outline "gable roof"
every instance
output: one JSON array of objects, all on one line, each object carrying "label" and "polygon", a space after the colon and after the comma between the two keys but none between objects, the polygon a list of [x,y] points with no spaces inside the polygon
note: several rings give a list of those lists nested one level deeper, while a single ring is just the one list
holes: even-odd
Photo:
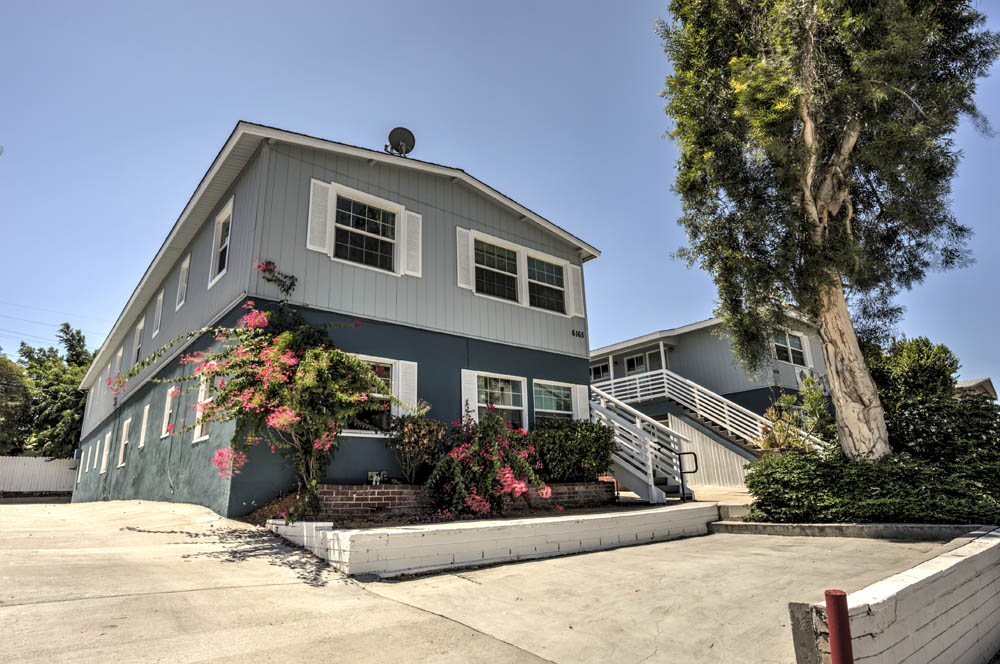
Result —
[{"label": "gable roof", "polygon": [[124,340],[136,315],[134,309],[147,303],[203,223],[214,206],[237,178],[263,142],[273,140],[323,150],[448,177],[462,182],[520,215],[522,219],[534,223],[577,248],[583,262],[597,258],[601,252],[591,245],[460,169],[346,144],[240,120],[198,185],[140,280],[94,359],[79,387],[84,390],[101,370],[97,368],[107,362],[111,350]]}]

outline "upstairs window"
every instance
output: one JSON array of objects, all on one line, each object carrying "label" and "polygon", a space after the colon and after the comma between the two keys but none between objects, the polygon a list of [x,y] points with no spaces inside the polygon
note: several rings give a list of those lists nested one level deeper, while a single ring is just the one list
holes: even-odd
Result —
[{"label": "upstairs window", "polygon": [[143,316],[136,325],[135,329],[134,338],[133,353],[132,364],[134,365],[142,359],[142,340],[144,329],[145,318]]},{"label": "upstairs window", "polygon": [[560,313],[566,313],[565,300],[565,291],[563,267],[559,265],[551,263],[529,256],[527,260],[529,299],[530,306]]},{"label": "upstairs window", "polygon": [[610,377],[609,365],[607,362],[595,365],[590,367],[591,381],[595,382],[604,380]]},{"label": "upstairs window", "polygon": [[185,303],[189,277],[191,255],[189,253],[181,264],[180,268],[175,308],[176,311]]},{"label": "upstairs window", "polygon": [[122,344],[119,348],[115,356],[114,363],[114,376],[116,377],[120,376],[122,363],[124,346]]},{"label": "upstairs window", "polygon": [[775,334],[774,341],[775,356],[779,360],[801,366],[807,366],[805,357],[803,341],[801,335],[780,331]]},{"label": "upstairs window", "polygon": [[547,420],[551,421],[558,420],[569,420],[573,419],[572,385],[549,383],[535,380],[533,384],[535,419],[536,426]]},{"label": "upstairs window", "polygon": [[632,375],[646,372],[645,356],[641,354],[625,358],[626,371],[626,375]]},{"label": "upstairs window", "polygon": [[474,244],[475,262],[475,292],[517,302],[518,298],[517,263],[517,252],[476,239]]},{"label": "upstairs window", "polygon": [[129,439],[131,431],[131,418],[127,418],[123,424],[122,435],[122,439],[120,444],[119,455],[117,466],[119,468],[123,467],[126,463],[127,455],[127,448],[129,443]]},{"label": "upstairs window", "polygon": [[233,200],[232,197],[216,218],[209,288],[226,273],[228,263],[231,230],[233,211]]},{"label": "upstairs window", "polygon": [[340,195],[337,195],[335,219],[334,257],[391,272],[395,270],[396,213]]},{"label": "upstairs window", "polygon": [[158,294],[155,302],[152,337],[154,337],[159,333],[162,316],[162,309],[164,293],[164,289],[161,289]]}]

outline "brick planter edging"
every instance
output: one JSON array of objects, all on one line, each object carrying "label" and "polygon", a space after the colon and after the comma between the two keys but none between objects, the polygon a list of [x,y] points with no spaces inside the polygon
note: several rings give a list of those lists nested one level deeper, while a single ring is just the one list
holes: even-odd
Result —
[{"label": "brick planter edging", "polygon": [[[424,499],[422,486],[397,484],[367,485],[339,485],[323,484],[318,487],[320,506],[319,518],[323,520],[378,515],[417,515],[430,513],[433,509]],[[514,512],[535,508],[553,507],[557,505],[568,508],[595,507],[615,502],[615,488],[613,482],[587,482],[551,484],[552,496],[548,500],[532,496],[527,503],[521,498],[508,502],[507,509]]]}]

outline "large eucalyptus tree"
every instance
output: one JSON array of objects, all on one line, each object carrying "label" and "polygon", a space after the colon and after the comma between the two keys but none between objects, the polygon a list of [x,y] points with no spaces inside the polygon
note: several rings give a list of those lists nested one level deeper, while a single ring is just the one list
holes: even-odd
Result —
[{"label": "large eucalyptus tree", "polygon": [[1000,49],[999,35],[984,29],[984,17],[966,0],[672,0],[669,20],[657,24],[673,69],[663,94],[680,153],[674,190],[681,195],[689,246],[680,254],[712,273],[719,292],[719,307],[738,354],[752,371],[768,361],[770,340],[789,306],[815,322],[822,340],[840,441],[847,454],[881,456],[889,452],[882,407],[860,350],[854,325],[886,331],[901,314],[893,296],[921,282],[929,269],[955,267],[966,261],[970,230],[956,219],[949,207],[950,184],[960,156],[951,137],[963,115],[971,118],[984,135],[990,131],[974,100],[977,79],[987,74]]}]

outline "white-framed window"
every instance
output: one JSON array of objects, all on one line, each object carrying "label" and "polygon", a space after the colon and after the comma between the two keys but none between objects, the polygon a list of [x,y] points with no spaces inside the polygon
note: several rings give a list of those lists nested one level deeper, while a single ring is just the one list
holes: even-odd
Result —
[{"label": "white-framed window", "polygon": [[527,259],[527,270],[529,297],[529,303],[531,307],[543,309],[563,314],[566,313],[564,269],[562,265],[549,262],[529,255]]},{"label": "white-framed window", "polygon": [[108,378],[109,380],[112,376],[112,362],[110,359],[106,367],[107,380]]},{"label": "white-framed window", "polygon": [[162,316],[162,308],[164,296],[164,290],[161,288],[156,297],[154,312],[153,327],[152,337],[155,337],[159,333]]},{"label": "white-framed window", "polygon": [[133,350],[132,365],[134,365],[142,359],[142,339],[144,331],[145,315],[137,322],[135,329],[134,336]]},{"label": "white-framed window", "polygon": [[107,469],[110,447],[112,432],[109,430],[105,437],[103,452],[101,456],[101,474],[106,473]]},{"label": "white-framed window", "polygon": [[131,418],[127,418],[123,424],[122,433],[122,437],[120,445],[117,467],[120,468],[125,465],[127,457],[127,448],[129,443],[129,439],[131,431]]},{"label": "white-framed window", "polygon": [[149,412],[150,408],[150,404],[148,402],[144,407],[142,416],[140,436],[138,444],[138,448],[143,448],[145,443]]},{"label": "white-framed window", "polygon": [[570,420],[574,419],[573,384],[536,380],[532,381],[535,424],[537,426],[547,420]]},{"label": "white-framed window", "polygon": [[114,362],[114,370],[113,372],[116,377],[120,375],[123,356],[124,345],[121,345],[115,355]]},{"label": "white-framed window", "polygon": [[806,358],[804,341],[801,335],[785,331],[777,331],[774,337],[774,350],[776,359],[799,366],[808,366]]},{"label": "white-framed window", "polygon": [[592,382],[601,381],[610,378],[610,369],[609,362],[606,361],[602,363],[593,365],[590,368],[590,377]]},{"label": "white-framed window", "polygon": [[498,299],[514,304],[566,317],[585,316],[582,269],[566,260],[477,231],[457,228],[458,268],[458,287],[470,290],[478,296]]},{"label": "white-framed window", "polygon": [[98,435],[94,447],[94,453],[92,457],[92,469],[96,471],[97,467],[98,459],[100,455],[101,443],[101,439]]},{"label": "white-framed window", "polygon": [[390,395],[405,404],[415,407],[417,402],[417,363],[414,362],[356,354],[356,358],[369,364],[386,385],[390,393],[376,393],[368,394],[367,408],[358,415],[356,422],[345,425],[345,434],[356,436],[381,436],[388,428],[393,415],[403,414],[399,407],[392,405]]},{"label": "white-framed window", "polygon": [[190,267],[191,255],[189,252],[185,257],[181,264],[179,272],[177,293],[175,305],[175,311],[180,309],[185,303],[188,286]]},{"label": "white-framed window", "polygon": [[306,244],[307,249],[326,253],[331,260],[369,269],[394,276],[422,277],[422,217],[399,204],[337,183],[311,179]]},{"label": "white-framed window", "polygon": [[200,381],[199,386],[198,398],[196,406],[197,420],[193,443],[202,441],[209,438],[209,432],[210,424],[200,404],[206,404],[211,401],[210,395],[211,389],[209,377],[203,376]]},{"label": "white-framed window", "polygon": [[80,452],[80,459],[78,465],[78,471],[75,484],[79,484],[80,480],[85,467],[85,452],[81,447]]},{"label": "white-framed window", "polygon": [[626,376],[638,374],[646,372],[646,359],[644,354],[638,354],[624,358],[625,362]]},{"label": "white-framed window", "polygon": [[233,217],[234,198],[230,198],[228,202],[216,217],[214,228],[212,259],[209,273],[210,277],[208,287],[210,288],[226,273],[228,266],[229,251]]},{"label": "white-framed window", "polygon": [[523,377],[468,370],[462,369],[463,410],[466,403],[471,409],[474,417],[479,422],[491,407],[513,428],[527,428],[528,423],[526,394],[527,390],[527,379]]},{"label": "white-framed window", "polygon": [[91,451],[94,445],[89,445],[85,451],[84,449],[83,458],[83,470],[85,473],[90,471],[89,464],[91,456]]},{"label": "white-framed window", "polygon": [[161,429],[161,438],[166,438],[170,433],[168,426],[171,422],[173,411],[173,405],[174,397],[171,396],[171,390],[174,388],[170,387],[166,392]]},{"label": "white-framed window", "polygon": [[518,256],[516,251],[476,238],[474,242],[475,282],[475,293],[485,295],[515,302],[519,302],[518,271]]}]

